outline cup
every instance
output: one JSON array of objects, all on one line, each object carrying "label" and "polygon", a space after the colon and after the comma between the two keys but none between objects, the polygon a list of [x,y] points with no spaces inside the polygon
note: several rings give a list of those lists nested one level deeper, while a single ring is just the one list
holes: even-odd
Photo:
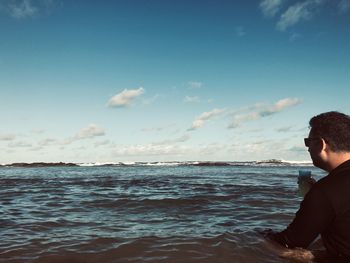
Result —
[{"label": "cup", "polygon": [[301,177],[302,176],[306,176],[311,177],[311,171],[309,170],[299,170],[299,176]]}]

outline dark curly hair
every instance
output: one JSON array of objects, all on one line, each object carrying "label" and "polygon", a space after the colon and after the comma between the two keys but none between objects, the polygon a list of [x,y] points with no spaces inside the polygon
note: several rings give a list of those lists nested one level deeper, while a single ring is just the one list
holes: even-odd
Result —
[{"label": "dark curly hair", "polygon": [[332,111],[330,112],[326,112],[313,117],[309,123],[313,135],[323,138],[327,143],[332,151],[337,152],[350,152],[350,116],[336,111]]}]

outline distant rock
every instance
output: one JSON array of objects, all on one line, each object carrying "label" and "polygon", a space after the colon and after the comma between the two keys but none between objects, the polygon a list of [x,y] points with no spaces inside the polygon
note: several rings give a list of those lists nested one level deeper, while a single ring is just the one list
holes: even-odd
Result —
[{"label": "distant rock", "polygon": [[281,164],[285,163],[281,160],[275,159],[271,159],[267,160],[264,160],[255,162],[258,164]]},{"label": "distant rock", "polygon": [[39,162],[36,162],[32,163],[14,163],[6,165],[4,166],[11,167],[57,167],[70,166],[68,167],[78,166],[77,164],[73,163],[65,163],[61,162],[57,163],[49,163]]}]

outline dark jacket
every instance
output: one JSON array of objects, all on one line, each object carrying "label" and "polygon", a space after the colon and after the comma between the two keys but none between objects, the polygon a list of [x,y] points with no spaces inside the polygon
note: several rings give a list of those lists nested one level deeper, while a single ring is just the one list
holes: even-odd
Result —
[{"label": "dark jacket", "polygon": [[299,247],[306,248],[320,233],[322,238],[324,245],[329,253],[337,257],[349,259],[350,263],[350,159],[337,167],[331,173],[314,184],[301,203],[300,208],[297,212],[294,219],[287,229],[279,233],[273,235],[273,239],[285,246],[289,248]]}]

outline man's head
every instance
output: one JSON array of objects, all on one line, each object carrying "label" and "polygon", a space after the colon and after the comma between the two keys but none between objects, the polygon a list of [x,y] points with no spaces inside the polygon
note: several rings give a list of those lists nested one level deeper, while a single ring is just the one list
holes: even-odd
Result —
[{"label": "man's head", "polygon": [[336,111],[329,112],[323,113],[312,118],[309,123],[311,129],[309,135],[309,139],[308,144],[310,155],[313,161],[315,166],[319,167],[326,170],[331,170],[327,169],[333,165],[328,162],[334,162],[333,156],[342,156],[345,154],[350,154],[350,116]]}]

